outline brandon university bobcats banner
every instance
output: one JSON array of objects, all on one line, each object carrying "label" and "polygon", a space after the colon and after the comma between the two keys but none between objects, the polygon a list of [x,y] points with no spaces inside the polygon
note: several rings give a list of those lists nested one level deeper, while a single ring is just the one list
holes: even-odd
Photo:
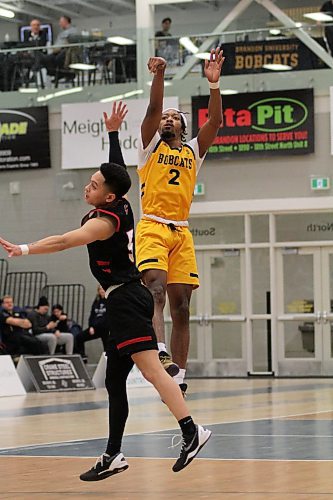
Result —
[{"label": "brandon university bobcats banner", "polygon": [[[228,157],[241,156],[246,157],[254,155],[261,156],[306,154],[314,152],[314,102],[312,89],[293,90],[249,93],[243,93],[223,96],[223,123],[213,144],[209,149],[209,157]],[[193,136],[197,135],[198,131],[208,118],[208,104],[209,96],[194,96],[192,100],[192,112]]]},{"label": "brandon university bobcats banner", "polygon": [[[71,169],[98,168],[100,164],[108,161],[109,153],[109,148],[108,135],[104,125],[103,114],[104,110],[109,116],[114,102],[106,103],[95,102],[91,103],[68,104],[62,105],[62,169]],[[122,151],[126,165],[137,165],[137,144],[141,123],[145,115],[148,104],[148,99],[137,99],[126,101],[128,112],[120,130],[119,135]],[[164,99],[164,108],[174,107],[178,108],[178,97],[170,97]]]},{"label": "brandon university bobcats banner", "polygon": [[28,107],[30,108],[6,109],[0,109],[0,170],[50,168],[49,128],[48,119],[48,107]]}]

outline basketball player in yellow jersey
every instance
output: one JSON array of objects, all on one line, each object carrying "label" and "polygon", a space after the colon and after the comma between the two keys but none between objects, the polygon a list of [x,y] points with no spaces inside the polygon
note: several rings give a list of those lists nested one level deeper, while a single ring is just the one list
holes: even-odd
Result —
[{"label": "basketball player in yellow jersey", "polygon": [[[148,69],[153,75],[149,104],[141,128],[141,136],[138,147],[139,151],[138,170],[141,185],[142,217],[137,227],[136,238],[136,263],[143,276],[143,280],[153,295],[155,306],[153,323],[159,344],[160,358],[166,370],[175,377],[184,394],[187,387],[184,381],[190,339],[189,324],[189,307],[192,290],[199,286],[199,281],[192,236],[188,227],[188,218],[197,175],[208,148],[213,142],[222,121],[222,105],[219,87],[219,79],[224,59],[222,49],[211,49],[210,60],[205,61],[204,71],[210,90],[207,121],[200,130],[197,137],[185,143],[186,119],[184,114],[175,109],[167,109],[163,111],[164,77],[166,62],[162,57],[151,57],[148,62]],[[166,353],[163,311],[168,292],[172,322],[171,347],[172,358]]]}]

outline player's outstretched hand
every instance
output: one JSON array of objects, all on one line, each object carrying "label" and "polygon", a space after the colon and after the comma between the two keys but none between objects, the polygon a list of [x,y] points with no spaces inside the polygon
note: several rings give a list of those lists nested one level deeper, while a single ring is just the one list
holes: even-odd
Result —
[{"label": "player's outstretched hand", "polygon": [[112,112],[110,116],[108,116],[106,112],[103,112],[104,120],[105,125],[108,132],[117,131],[119,130],[122,123],[126,116],[128,111],[127,107],[125,103],[123,104],[121,100],[119,103],[115,102],[113,103]]},{"label": "player's outstretched hand", "polygon": [[161,57],[150,57],[147,64],[149,72],[156,75],[157,71],[161,71],[165,69],[167,64],[165,59],[164,59]]},{"label": "player's outstretched hand", "polygon": [[8,254],[8,257],[22,256],[22,251],[19,245],[16,245],[9,242],[1,238],[0,239],[0,244]]},{"label": "player's outstretched hand", "polygon": [[209,82],[213,83],[218,81],[220,77],[221,72],[225,57],[223,57],[223,50],[218,47],[210,51],[210,60],[205,60],[204,71],[205,75]]}]

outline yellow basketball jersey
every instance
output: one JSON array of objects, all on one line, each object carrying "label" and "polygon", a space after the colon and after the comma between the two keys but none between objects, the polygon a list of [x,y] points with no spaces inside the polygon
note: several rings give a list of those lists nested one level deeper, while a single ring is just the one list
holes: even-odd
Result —
[{"label": "yellow basketball jersey", "polygon": [[138,170],[141,186],[141,190],[142,210],[144,214],[157,216],[165,219],[177,221],[186,221],[188,218],[194,190],[198,168],[196,156],[192,146],[193,140],[187,144],[183,144],[180,149],[170,147],[163,140],[159,139],[155,146],[147,156],[144,164]]}]

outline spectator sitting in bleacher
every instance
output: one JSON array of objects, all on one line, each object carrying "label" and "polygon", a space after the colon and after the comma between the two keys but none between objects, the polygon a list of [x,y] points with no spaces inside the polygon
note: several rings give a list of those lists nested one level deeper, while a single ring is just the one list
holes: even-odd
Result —
[{"label": "spectator sitting in bleacher", "polygon": [[69,319],[67,314],[65,313],[61,304],[56,304],[52,306],[51,321],[58,321],[57,331],[58,330],[63,333],[71,333],[74,337],[74,347],[75,345],[75,340],[77,335],[82,332],[81,326],[71,319]]},{"label": "spectator sitting in bleacher", "polygon": [[30,333],[30,330],[32,326],[31,322],[27,319],[26,313],[23,309],[14,306],[13,298],[9,295],[5,295],[2,300],[0,311],[0,326],[1,336],[7,353],[13,356],[18,356],[22,354],[29,354],[38,355],[47,354],[48,350],[41,341]]},{"label": "spectator sitting in bleacher", "polygon": [[40,297],[39,301],[35,309],[29,313],[28,318],[31,321],[33,334],[48,346],[49,352],[52,356],[55,352],[57,345],[65,345],[66,354],[73,354],[73,347],[74,339],[72,333],[64,333],[59,331],[58,326],[61,320],[52,321],[50,316],[48,315],[49,305],[48,301],[46,297]]},{"label": "spectator sitting in bleacher", "polygon": [[100,286],[97,287],[97,295],[92,305],[88,323],[89,327],[85,330],[77,335],[75,340],[76,344],[76,352],[81,355],[84,361],[87,361],[87,357],[85,353],[85,342],[100,338],[102,339],[104,352],[106,350],[106,346],[109,330],[107,325],[106,312],[106,301],[104,289]]}]

